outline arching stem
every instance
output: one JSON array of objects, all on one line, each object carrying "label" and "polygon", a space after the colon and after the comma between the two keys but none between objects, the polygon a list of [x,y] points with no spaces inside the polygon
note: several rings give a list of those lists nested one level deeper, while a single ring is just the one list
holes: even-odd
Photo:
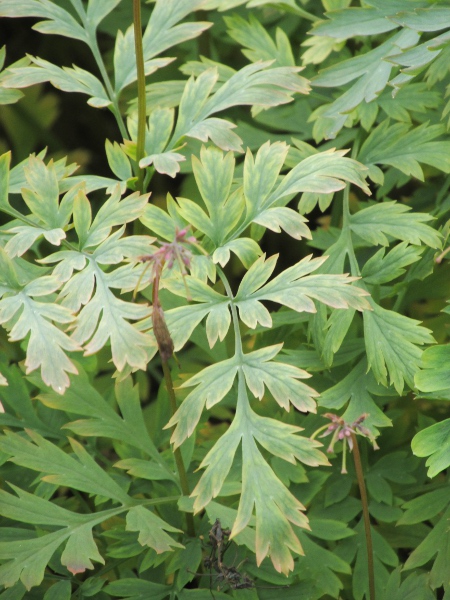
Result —
[{"label": "arching stem", "polygon": [[133,0],[133,18],[135,45],[138,97],[138,117],[137,138],[136,159],[138,174],[137,188],[142,194],[144,191],[144,181],[145,169],[139,168],[139,161],[144,157],[145,149],[146,106],[145,77],[144,57],[143,52],[142,32],[141,11],[141,0]]},{"label": "arching stem", "polygon": [[365,532],[367,552],[368,578],[369,582],[369,596],[370,600],[375,600],[375,580],[374,567],[373,548],[371,532],[370,518],[368,504],[368,500],[359,448],[358,444],[357,437],[353,432],[351,436],[353,444],[353,455],[358,484],[359,486],[361,500],[363,512],[363,517]]}]

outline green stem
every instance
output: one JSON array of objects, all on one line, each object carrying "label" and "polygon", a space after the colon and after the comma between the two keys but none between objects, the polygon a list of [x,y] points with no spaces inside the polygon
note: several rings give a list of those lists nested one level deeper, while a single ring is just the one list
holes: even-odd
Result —
[{"label": "green stem", "polygon": [[370,600],[375,600],[375,584],[374,563],[370,519],[368,504],[368,500],[359,448],[357,438],[355,434],[351,432],[351,436],[353,443],[353,454],[356,474],[359,487],[362,506],[367,550],[369,589],[369,596]]},{"label": "green stem", "polygon": [[347,253],[349,258],[352,276],[360,277],[361,275],[359,267],[354,250],[351,236],[350,221],[349,196],[350,185],[348,183],[344,189],[343,196],[343,225],[342,229],[347,238]]},{"label": "green stem", "polygon": [[314,440],[318,435],[320,433],[329,427],[329,426],[328,422],[327,424],[322,426],[315,431],[310,437],[311,440]]},{"label": "green stem", "polygon": [[[181,452],[179,447],[174,449],[174,456],[180,480],[181,487],[183,495],[189,497],[191,492],[190,491],[185,468]],[[173,416],[177,410],[176,400],[173,383],[169,367],[166,360],[162,360],[162,367],[167,390],[169,397],[171,416]],[[190,537],[195,537],[195,530],[193,516],[191,513],[186,513],[186,517],[187,531]]]},{"label": "green stem", "polygon": [[129,137],[119,106],[116,94],[112,87],[110,80],[99,49],[97,39],[95,33],[88,30],[87,31],[89,39],[89,44],[105,85],[106,90],[112,103],[111,111],[115,117],[120,133],[125,140]]},{"label": "green stem", "polygon": [[[18,211],[12,207],[2,206],[2,212],[3,212],[33,227],[39,227],[36,223],[27,217],[23,215]],[[61,241],[61,245],[62,245],[71,250],[77,252],[81,251],[65,239]],[[87,254],[80,252],[87,256]]]},{"label": "green stem", "polygon": [[407,291],[407,287],[405,286],[398,294],[396,300],[392,309],[395,312],[399,312],[404,300]]},{"label": "green stem", "polygon": [[112,86],[106,70],[104,62],[99,49],[96,33],[96,28],[91,25],[88,21],[86,12],[82,2],[79,0],[70,0],[77,13],[87,34],[87,42],[92,52],[102,77],[108,96],[112,103],[111,111],[115,116],[120,132],[124,139],[128,138],[128,134],[125,125],[124,121],[119,108],[117,96]]},{"label": "green stem", "polygon": [[233,325],[235,336],[235,352],[237,356],[241,363],[244,355],[243,350],[241,337],[240,332],[239,324],[239,320],[233,294],[227,278],[222,269],[217,265],[216,266],[217,272],[223,284],[227,294],[230,300],[230,305],[232,316]]},{"label": "green stem", "polygon": [[146,104],[145,73],[142,34],[141,7],[141,0],[133,0],[133,18],[135,45],[138,97],[138,120],[137,137],[136,160],[137,166],[139,170],[138,175],[137,188],[142,194],[144,191],[144,180],[145,170],[139,167],[140,160],[144,157],[145,151]]}]

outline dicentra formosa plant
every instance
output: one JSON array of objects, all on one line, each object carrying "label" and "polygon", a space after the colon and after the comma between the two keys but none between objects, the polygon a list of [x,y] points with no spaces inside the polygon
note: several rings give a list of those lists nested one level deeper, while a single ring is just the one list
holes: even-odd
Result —
[{"label": "dicentra formosa plant", "polygon": [[[450,142],[438,139],[444,132],[442,125],[390,120],[419,113],[405,101],[397,112],[384,91],[389,81],[401,91],[415,74],[395,74],[396,66],[432,64],[429,47],[417,46],[422,31],[438,31],[443,21],[428,4],[400,18],[373,0],[358,8],[346,6],[314,26],[308,46],[319,48],[323,60],[360,31],[355,24],[362,15],[374,45],[315,74],[309,49],[303,57],[316,91],[296,63],[288,36],[279,28],[273,39],[260,22],[244,12],[226,19],[230,38],[239,42],[249,63],[237,70],[209,57],[185,62],[174,80],[144,80],[175,60],[161,55],[173,46],[194,52],[196,39],[211,26],[196,13],[245,4],[235,0],[157,0],[150,8],[143,36],[137,1],[132,25],[113,18],[120,0],[73,0],[65,7],[47,0],[1,1],[0,17],[40,17],[36,30],[79,40],[92,51],[95,73],[29,56],[6,68],[0,78],[0,98],[10,103],[20,100],[23,88],[48,82],[61,90],[87,94],[90,107],[110,110],[117,121],[120,142],[106,142],[106,153],[113,176],[77,175],[66,159],[46,160],[45,150],[10,168],[11,153],[0,156],[0,322],[4,327],[5,360],[0,359],[4,429],[0,448],[13,491],[0,490],[0,514],[4,520],[0,545],[0,583],[19,595],[35,586],[57,593],[104,597],[190,598],[187,586],[202,559],[198,534],[219,518],[233,540],[256,554],[256,577],[278,578],[272,567],[286,575],[293,571],[301,584],[314,582],[312,597],[338,596],[344,585],[334,572],[349,573],[354,560],[356,598],[369,594],[361,567],[358,512],[335,510],[350,527],[333,519],[335,539],[343,546],[342,559],[309,538],[305,505],[328,516],[333,477],[314,468],[329,465],[320,443],[309,436],[318,424],[316,409],[344,410],[339,422],[360,428],[361,413],[371,440],[396,417],[383,407],[416,385],[424,345],[434,341],[430,331],[401,310],[409,287],[429,274],[434,250],[441,246],[441,235],[428,224],[434,217],[387,197],[412,177],[424,178],[421,164],[433,166],[432,178],[450,170]],[[387,498],[389,511],[372,509],[382,524],[404,501],[376,471],[384,472],[377,462],[368,464],[368,491],[380,502]],[[184,190],[162,199],[151,196],[153,175],[182,177]],[[282,261],[263,253],[266,229],[292,237]],[[99,50],[97,31],[110,15],[116,43],[107,66]],[[291,10],[296,19],[319,19],[291,2],[272,2],[260,16],[271,20],[274,10]],[[305,216],[316,209],[332,212],[326,226],[315,229]],[[376,585],[401,589],[401,583],[381,565]],[[280,113],[299,130],[275,133],[264,128],[278,123]],[[386,564],[395,568],[399,558],[378,533]],[[425,565],[430,549],[407,560],[406,568]],[[439,563],[432,575],[432,589],[447,584]],[[327,563],[327,575],[318,588],[315,565]],[[435,106],[421,83],[417,84],[423,107]],[[137,81],[139,95],[127,106],[124,101]],[[85,580],[74,576],[108,561]],[[306,255],[306,243],[322,252],[321,256]],[[311,371],[316,376],[312,388],[304,383]],[[394,448],[392,465],[404,464]],[[414,481],[412,460],[404,470]],[[159,386],[161,361],[166,385]],[[170,357],[177,351],[180,367]]]}]

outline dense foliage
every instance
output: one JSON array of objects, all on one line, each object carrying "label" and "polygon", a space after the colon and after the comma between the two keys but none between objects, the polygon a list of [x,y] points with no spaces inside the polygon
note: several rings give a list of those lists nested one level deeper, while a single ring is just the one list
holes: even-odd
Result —
[{"label": "dense foliage", "polygon": [[[140,6],[139,0],[0,0],[2,23],[54,36],[40,56],[13,57],[1,50],[0,101],[3,105],[0,169],[0,399],[2,403],[0,447],[0,598],[5,600],[136,599],[204,600],[231,596],[240,599],[450,600],[450,417],[450,348],[447,329],[450,292],[446,251],[450,202],[450,144],[447,133],[450,56],[450,5],[426,0],[162,0]],[[65,113],[64,127],[76,130],[83,111],[96,137],[104,136],[108,172],[89,173],[89,139],[83,139],[82,170],[61,152],[53,125],[68,96],[51,88],[86,95],[88,106]],[[371,582],[370,528],[376,589]],[[34,17],[12,22],[5,17]]]}]

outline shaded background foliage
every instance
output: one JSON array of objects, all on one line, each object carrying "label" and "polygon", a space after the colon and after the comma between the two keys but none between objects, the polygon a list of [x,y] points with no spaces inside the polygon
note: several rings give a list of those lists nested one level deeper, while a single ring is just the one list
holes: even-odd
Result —
[{"label": "shaded background foliage", "polygon": [[[449,166],[447,134],[431,136],[447,143],[423,166],[424,183],[411,163],[391,167],[379,157],[385,171],[384,183],[370,160],[396,126],[392,142],[412,148],[419,163],[427,151],[420,145],[430,126],[445,122],[448,43],[442,39],[440,64],[424,71],[421,64],[412,64],[413,80],[392,100],[389,88],[370,103],[360,101],[331,142],[322,110],[343,94],[339,78],[333,83],[333,68],[355,55],[362,56],[388,42],[393,32],[369,24],[364,36],[359,19],[351,19],[347,9],[378,10],[383,20],[408,9],[407,2],[397,2],[391,14],[384,3],[323,2],[275,3],[259,7],[235,6],[232,12],[199,11],[188,19],[213,21],[214,25],[201,36],[176,47],[176,61],[150,77],[149,81],[186,80],[179,66],[202,55],[237,69],[249,64],[240,44],[225,32],[239,21],[223,21],[232,14],[248,20],[254,15],[274,39],[277,26],[289,36],[296,64],[307,63],[301,75],[312,80],[312,93],[295,97],[295,102],[252,115],[248,107],[232,107],[226,117],[239,125],[237,132],[254,153],[266,140],[291,142],[293,138],[324,149],[358,147],[360,161],[370,166],[372,200],[354,187],[348,200],[353,213],[360,216],[373,203],[394,200],[413,209],[414,213],[430,213],[438,219],[433,223],[406,222],[405,246],[394,241],[402,215],[394,212],[385,230],[387,241],[401,256],[411,252],[411,262],[404,258],[396,277],[382,281],[378,274],[384,268],[392,276],[378,249],[380,231],[356,230],[358,216],[354,220],[354,248],[375,302],[389,310],[423,322],[440,345],[425,354],[417,383],[401,395],[404,381],[382,388],[382,367],[367,373],[367,365],[361,361],[361,320],[352,320],[347,340],[330,369],[333,353],[325,349],[323,330],[332,312],[283,324],[281,312],[271,332],[260,325],[255,332],[244,327],[245,350],[284,343],[283,361],[313,373],[310,385],[322,393],[320,413],[353,402],[353,417],[376,405],[381,409],[371,426],[381,430],[378,454],[362,444],[374,531],[378,598],[449,598],[448,561],[448,439],[447,426],[450,383],[446,376],[448,315],[442,312],[450,295],[447,261],[434,265],[438,243],[428,230],[417,231],[431,224],[446,239],[449,202]],[[315,469],[273,458],[270,463],[278,477],[307,508],[313,534],[298,533],[306,555],[295,560],[294,575],[289,575],[289,590],[220,590],[239,598],[356,598],[368,597],[365,546],[353,467],[343,476],[337,463],[330,469]],[[177,589],[177,598],[210,598],[208,584],[193,580],[185,569],[197,570],[203,552],[197,540],[184,541],[185,551],[172,544],[173,554],[157,556],[153,547],[143,556],[136,532],[120,523],[100,533],[102,550],[107,550],[110,570],[73,576],[61,565],[61,548],[52,559],[43,585],[26,592],[20,582],[0,598],[70,598],[70,585],[75,598],[143,597],[164,598]],[[112,177],[104,151],[104,140],[122,141],[111,113],[86,106],[84,96],[62,93],[47,84],[26,89],[22,101],[2,108],[1,150],[12,148],[14,165],[48,145],[48,158],[65,156],[81,165],[81,172]],[[338,240],[345,194],[338,191],[330,204],[322,197],[323,212],[308,198],[312,210],[306,210],[314,241],[294,241],[285,233],[265,232],[260,244],[267,256],[280,253],[274,276],[312,252],[319,255]],[[8,65],[28,52],[61,65],[75,64],[97,73],[87,47],[80,42],[29,31],[34,20],[2,20]],[[160,431],[170,417],[160,364],[156,357],[146,373],[136,373],[144,419],[155,445],[168,453],[169,433]],[[54,395],[34,372],[25,385],[16,369],[3,399],[12,406],[22,392],[24,410],[28,394],[44,393],[46,400],[38,409],[41,420],[36,432],[54,439],[69,453],[66,437],[58,432],[68,419]],[[234,415],[233,401],[227,395],[224,403],[214,407],[198,428],[196,448],[188,441],[184,453],[198,466],[205,454],[226,430]],[[166,192],[202,202],[188,160],[175,180],[156,173],[151,183],[152,203],[166,209]],[[93,442],[79,427],[70,428],[106,471],[119,457],[125,470],[134,455],[124,445],[102,437]],[[115,406],[109,350],[103,348],[97,357],[82,359],[90,378],[89,394],[98,389],[108,406]],[[130,4],[123,2],[100,26],[99,41],[109,72],[112,68],[113,32],[131,22]],[[211,356],[195,335],[182,354],[182,369],[172,368],[178,385],[211,362]],[[259,568],[245,546],[253,543],[237,538],[235,565],[248,553],[246,571],[262,585],[283,585],[287,579],[275,572],[267,559]],[[122,476],[115,471],[113,480],[131,489],[130,495],[157,498],[167,493],[157,477],[149,485],[136,470]],[[96,512],[103,502],[75,489],[66,493],[62,479],[53,503],[71,510]],[[427,442],[432,450],[412,448],[422,458],[440,450],[439,463],[428,480],[425,459],[412,455],[410,442],[418,431],[437,424],[442,429]],[[35,490],[36,472],[4,462],[2,478],[28,491]],[[324,20],[313,29],[335,50],[327,57],[318,46],[305,46],[312,23],[292,10],[293,4]],[[300,424],[308,436],[324,423],[322,417],[292,415],[293,410],[283,423]],[[213,502],[206,510],[210,523],[218,516],[231,524],[234,517],[225,510],[237,506],[221,497],[221,505]],[[234,292],[247,270],[235,256],[226,269]],[[180,514],[163,504],[156,513],[175,528],[185,529]],[[392,120],[365,154],[364,141],[387,116]],[[6,334],[1,343],[12,364],[23,359],[23,349],[6,343]],[[274,409],[265,398],[253,407],[257,414],[274,417]],[[35,496],[49,499],[55,491],[50,483],[40,482]],[[233,341],[228,340],[216,350],[215,361],[230,356]],[[95,213],[105,200],[104,192],[94,191],[90,196]],[[125,112],[136,93],[132,85],[120,100]],[[311,151],[301,144],[289,168]],[[425,127],[415,139],[407,138],[407,126]],[[230,479],[238,479],[243,457],[237,456]],[[141,223],[128,225],[128,234],[148,232]],[[3,448],[5,461],[14,451],[13,438]],[[66,411],[73,416],[76,401],[68,395]],[[345,28],[350,38],[345,42],[333,29]],[[148,20],[153,5],[142,6],[144,23]],[[45,241],[40,246],[41,257],[53,251]],[[205,537],[210,526],[205,517],[199,528]],[[430,3],[414,2],[410,8],[428,8]],[[429,41],[436,33],[425,28],[424,39]],[[125,385],[119,393],[137,399]],[[420,10],[404,20],[412,26]],[[423,333],[418,345],[433,341]],[[338,9],[325,19],[324,10]],[[173,298],[163,297],[172,309]],[[48,421],[49,431],[38,430]],[[317,77],[319,68],[331,68]],[[342,272],[351,270],[347,259]],[[18,424],[5,421],[7,429]],[[382,429],[392,420],[393,428]],[[5,527],[13,528],[7,517]],[[67,1],[59,4],[70,10]],[[318,110],[319,118],[309,118]]]}]

